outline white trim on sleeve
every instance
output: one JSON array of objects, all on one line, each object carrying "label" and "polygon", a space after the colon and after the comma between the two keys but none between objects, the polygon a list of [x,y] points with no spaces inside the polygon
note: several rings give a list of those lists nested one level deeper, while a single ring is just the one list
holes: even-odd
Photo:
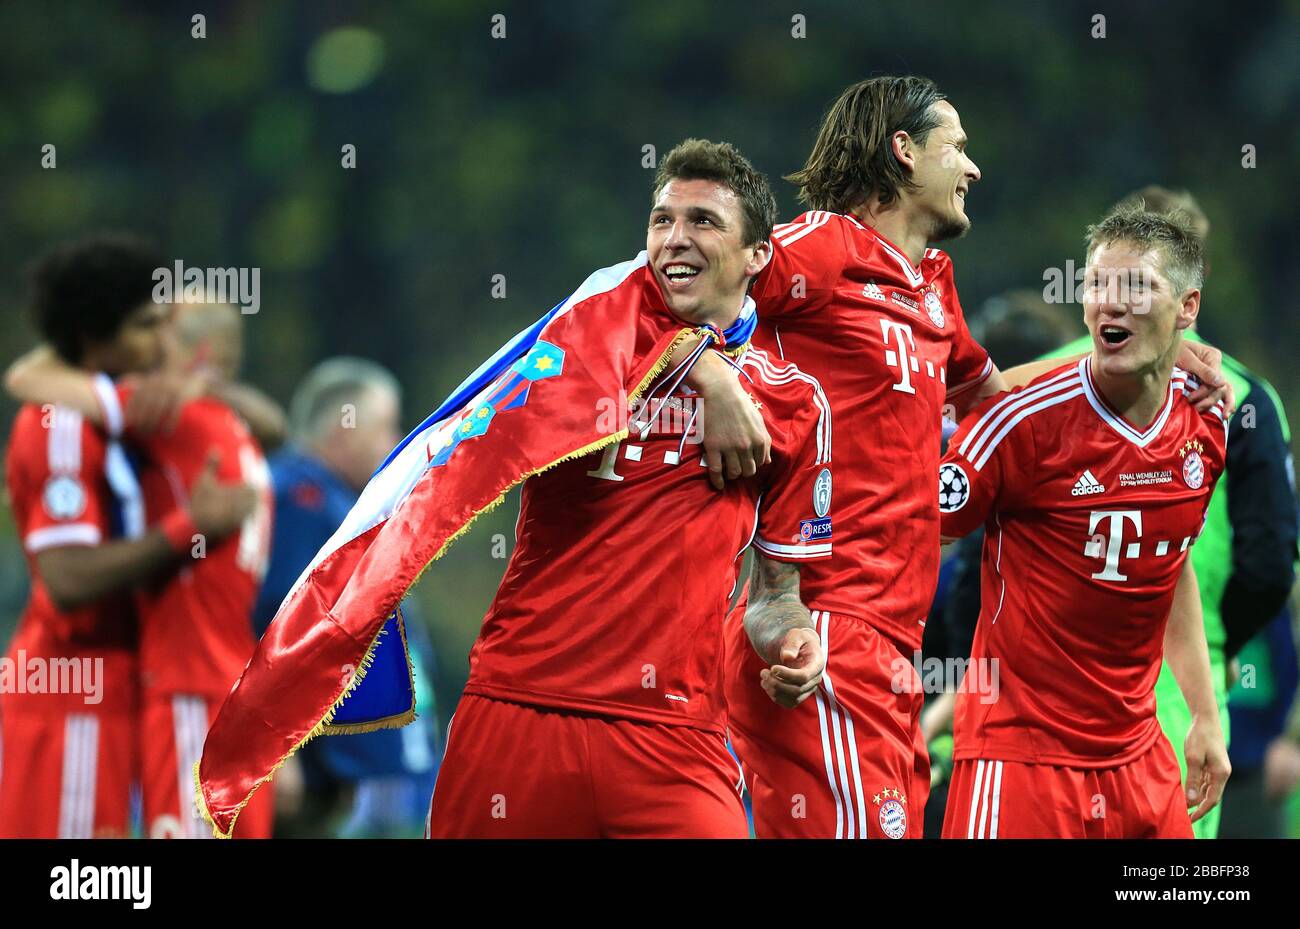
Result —
[{"label": "white trim on sleeve", "polygon": [[956,394],[963,392],[984,382],[990,377],[993,369],[992,357],[988,358],[980,373],[977,377],[956,386],[949,387],[946,392],[946,398],[949,398]]},{"label": "white trim on sleeve", "polygon": [[24,540],[24,545],[27,551],[33,554],[49,548],[65,545],[98,545],[102,540],[102,533],[98,526],[88,523],[71,523],[44,527],[28,533]]},{"label": "white trim on sleeve", "polygon": [[759,537],[755,537],[753,545],[767,554],[796,558],[815,558],[829,556],[832,552],[832,543],[822,543],[793,546],[770,542]]}]

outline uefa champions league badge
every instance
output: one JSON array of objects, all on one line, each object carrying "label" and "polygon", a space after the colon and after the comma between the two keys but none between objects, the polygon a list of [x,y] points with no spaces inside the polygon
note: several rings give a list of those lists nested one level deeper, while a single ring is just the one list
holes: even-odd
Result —
[{"label": "uefa champions league badge", "polygon": [[941,513],[951,513],[960,510],[968,500],[970,489],[969,479],[963,469],[955,463],[948,462],[942,464],[939,470],[939,508]]},{"label": "uefa champions league badge", "polygon": [[1185,482],[1189,488],[1194,490],[1199,489],[1203,486],[1205,478],[1205,468],[1201,454],[1204,450],[1203,444],[1198,440],[1193,439],[1188,441],[1180,451],[1183,458],[1182,474]]},{"label": "uefa champions league badge", "polygon": [[885,836],[891,839],[903,839],[907,832],[906,796],[896,788],[886,788],[873,796],[873,803],[879,807],[878,817],[881,829]]},{"label": "uefa champions league badge", "polygon": [[945,318],[940,298],[933,290],[926,293],[924,300],[925,307],[930,320],[937,327],[942,329],[945,325]]}]

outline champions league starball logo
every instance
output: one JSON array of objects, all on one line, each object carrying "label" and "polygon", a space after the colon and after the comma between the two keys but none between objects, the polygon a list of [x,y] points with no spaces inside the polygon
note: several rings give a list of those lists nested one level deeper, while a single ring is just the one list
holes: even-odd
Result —
[{"label": "champions league starball logo", "polygon": [[966,503],[969,496],[969,481],[963,469],[958,465],[951,463],[944,463],[939,469],[939,506],[941,513],[951,513],[957,511]]}]

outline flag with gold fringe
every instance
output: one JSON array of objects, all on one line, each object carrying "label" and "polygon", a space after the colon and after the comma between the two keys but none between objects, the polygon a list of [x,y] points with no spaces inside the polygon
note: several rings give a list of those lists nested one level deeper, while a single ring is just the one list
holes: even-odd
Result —
[{"label": "flag with gold fringe", "polygon": [[664,372],[678,343],[693,333],[668,311],[643,252],[637,258],[593,273],[575,293],[501,348],[462,383],[443,404],[397,446],[372,477],[350,514],[292,586],[249,664],[215,717],[195,772],[197,806],[218,837],[231,837],[240,811],[283,762],[312,737],[401,726],[414,719],[414,689],[399,602],[420,575],[481,514],[497,506],[511,487],[565,460],[587,455],[628,436],[627,425],[600,413],[614,400],[635,410],[655,380],[678,382],[709,344],[724,341],[730,350],[746,343],[755,323],[752,300],[725,334],[702,328],[698,346],[670,372]]}]

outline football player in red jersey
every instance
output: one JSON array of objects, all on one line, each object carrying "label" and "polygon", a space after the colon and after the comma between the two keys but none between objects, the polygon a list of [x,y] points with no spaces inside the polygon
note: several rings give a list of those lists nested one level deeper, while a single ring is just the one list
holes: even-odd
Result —
[{"label": "football player in red jersey", "polygon": [[[523,486],[516,548],[471,655],[471,674],[452,724],[430,809],[431,837],[746,837],[737,766],[727,751],[722,683],[722,625],[743,552],[752,540],[776,561],[798,564],[830,555],[830,415],[818,384],[792,366],[751,348],[739,358],[742,379],[772,438],[771,463],[719,493],[711,489],[690,413],[699,399],[688,389],[676,389],[661,408],[675,411],[609,448],[530,478]],[[690,139],[665,157],[658,174],[647,234],[647,258],[622,266],[642,295],[643,313],[726,329],[748,310],[747,284],[767,260],[775,203],[766,181],[733,147]],[[812,694],[822,662],[808,612],[798,602],[798,572],[790,571],[779,594],[794,598],[786,646],[799,666],[785,669],[796,682],[784,696],[792,704]]]},{"label": "football player in red jersey", "polygon": [[[1183,335],[1199,313],[1202,257],[1200,240],[1182,218],[1122,207],[1089,231],[1084,311],[1093,351],[981,406],[961,423],[939,468],[942,536],[951,540],[987,523],[982,566],[983,603],[971,661],[989,663],[998,682],[995,692],[960,691],[955,715],[955,766],[944,826],[944,837],[1192,838],[1191,822],[1217,805],[1230,768],[1213,688],[1196,580],[1187,551],[1201,529],[1214,484],[1224,467],[1227,421],[1222,403],[1200,413],[1188,398],[1197,385],[1175,365]],[[1184,793],[1179,765],[1156,720],[1154,688],[1164,654],[1194,717],[1185,741],[1189,776]]]},{"label": "football player in red jersey", "polygon": [[[740,605],[728,620],[727,694],[733,743],[744,763],[759,837],[919,837],[929,784],[928,757],[920,730],[921,689],[896,686],[895,661],[911,662],[938,579],[940,525],[931,476],[940,460],[941,417],[957,418],[980,400],[1041,371],[1028,365],[1005,379],[966,328],[948,256],[926,244],[959,236],[969,228],[965,198],[981,173],[967,153],[967,138],[957,111],[928,80],[917,77],[878,77],[848,87],[828,111],[805,167],[791,177],[812,212],[773,230],[773,259],[752,288],[761,322],[755,343],[817,378],[825,389],[840,428],[835,557],[807,567],[801,580],[803,601],[812,611],[828,662],[817,698],[786,714],[767,698],[781,682],[769,644],[780,633],[779,611],[746,614]],[[760,553],[754,563],[755,591],[766,590],[772,567]]]},{"label": "football player in red jersey", "polygon": [[[167,525],[169,538],[192,559],[178,571],[142,587],[137,598],[140,625],[139,670],[141,686],[140,743],[145,824],[149,837],[206,837],[211,834],[194,812],[192,776],[211,719],[256,648],[250,613],[267,564],[272,517],[269,475],[260,447],[241,418],[225,401],[203,389],[211,385],[232,383],[240,361],[242,342],[240,312],[229,304],[179,304],[165,339],[165,381],[183,385],[179,406],[169,386],[123,379],[108,394],[93,392],[88,376],[48,358],[30,358],[16,368],[9,385],[23,396],[72,405],[114,436],[123,435],[143,459],[142,485],[148,522]],[[175,515],[184,513],[186,496],[212,459],[220,479],[245,484],[255,492],[255,505],[231,536],[213,540]],[[236,837],[270,837],[273,793],[267,792],[243,811]],[[131,408],[137,392],[158,387],[164,394],[161,402],[151,399],[147,408],[161,412],[152,428],[140,425],[120,411]]]},{"label": "football player in red jersey", "polygon": [[[129,835],[130,788],[137,777],[137,629],[129,588],[163,572],[189,550],[173,544],[174,528],[184,522],[217,540],[238,526],[253,504],[246,488],[217,486],[211,468],[196,482],[186,508],[147,532],[139,484],[119,443],[92,426],[75,410],[46,404],[23,406],[11,432],[6,465],[7,489],[33,581],[30,599],[0,673],[0,711],[4,756],[0,780],[0,837],[119,837]],[[146,245],[123,237],[95,237],[58,250],[37,263],[33,307],[38,328],[63,359],[110,399],[111,381],[90,381],[92,371],[120,374],[157,364],[168,308],[151,303],[152,272],[161,262]]]}]

